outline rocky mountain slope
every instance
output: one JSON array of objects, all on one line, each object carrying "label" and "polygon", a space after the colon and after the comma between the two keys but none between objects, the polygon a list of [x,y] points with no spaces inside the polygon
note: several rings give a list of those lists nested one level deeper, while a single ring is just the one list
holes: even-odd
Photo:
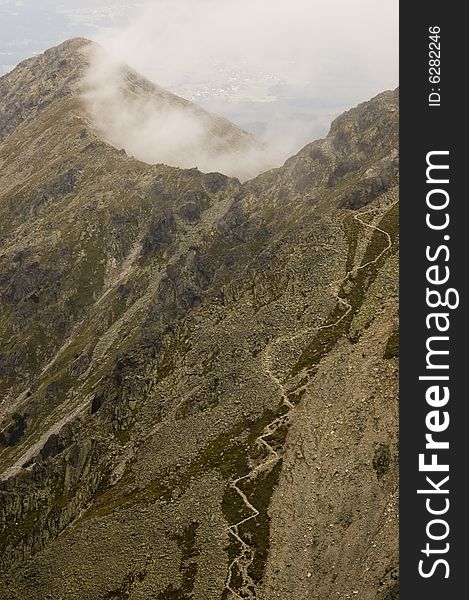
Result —
[{"label": "rocky mountain slope", "polygon": [[0,455],[1,599],[89,599],[232,600],[236,598],[298,600],[349,598],[389,600],[397,598],[397,400],[398,92],[386,92],[337,118],[325,140],[315,141],[279,167],[243,184],[225,175],[142,163],[103,141],[83,103],[79,83],[86,64],[82,40],[73,40],[23,64],[0,81],[0,369],[1,412]]}]

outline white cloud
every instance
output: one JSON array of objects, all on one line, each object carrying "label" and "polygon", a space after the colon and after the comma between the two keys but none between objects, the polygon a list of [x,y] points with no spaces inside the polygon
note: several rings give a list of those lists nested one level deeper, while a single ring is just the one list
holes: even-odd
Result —
[{"label": "white cloud", "polygon": [[223,119],[208,113],[195,105],[160,88],[150,86],[134,72],[122,68],[122,64],[99,47],[89,48],[90,67],[82,84],[82,96],[95,126],[103,138],[117,148],[123,148],[131,155],[140,160],[153,164],[162,163],[185,168],[197,167],[203,171],[218,171],[245,180],[273,166],[277,157],[251,135],[238,129]]}]

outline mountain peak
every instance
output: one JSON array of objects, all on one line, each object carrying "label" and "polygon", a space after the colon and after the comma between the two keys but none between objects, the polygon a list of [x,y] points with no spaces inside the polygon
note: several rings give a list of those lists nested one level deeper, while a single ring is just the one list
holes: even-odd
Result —
[{"label": "mountain peak", "polygon": [[19,125],[34,119],[47,107],[53,103],[63,98],[77,93],[77,87],[85,72],[88,64],[88,59],[84,50],[91,47],[94,43],[82,38],[74,38],[22,62],[13,70],[0,78],[0,142]]},{"label": "mountain peak", "polygon": [[50,75],[54,74],[58,66],[67,71],[73,70],[73,67],[83,68],[87,64],[86,57],[86,52],[93,48],[99,48],[98,44],[86,38],[76,37],[67,40],[56,46],[49,48],[42,53],[36,55],[21,62],[15,69],[3,76],[0,80],[14,80],[20,76],[23,77],[34,67],[39,70],[38,77],[44,76],[43,70],[49,69]]},{"label": "mountain peak", "polygon": [[66,40],[60,44],[47,51],[56,51],[69,50],[76,51],[88,46],[92,45],[96,45],[96,43],[86,38],[80,37],[73,37],[75,38],[70,38]]},{"label": "mountain peak", "polygon": [[[197,167],[204,171],[220,171],[228,175],[246,179],[273,166],[271,157],[264,146],[252,135],[224,118],[208,112],[195,104],[154,84],[125,64],[117,60],[98,44],[83,38],[73,38],[34,57],[23,62],[12,71],[0,79],[0,142],[16,128],[32,122],[54,105],[61,121],[68,119],[72,113],[83,120],[84,125],[102,140],[148,164],[164,164],[185,168]],[[59,127],[58,122],[47,119],[47,127]]]}]

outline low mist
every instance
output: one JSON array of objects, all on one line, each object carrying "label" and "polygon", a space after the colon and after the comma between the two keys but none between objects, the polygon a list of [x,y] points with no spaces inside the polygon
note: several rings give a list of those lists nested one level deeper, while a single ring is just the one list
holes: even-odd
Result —
[{"label": "low mist", "polygon": [[[398,0],[291,0],[287,2],[261,0],[153,0],[137,10],[127,24],[119,29],[101,30],[94,38],[105,50],[93,49],[83,94],[95,124],[107,141],[146,163],[163,163],[186,168],[197,167],[203,171],[220,171],[244,180],[281,163],[307,143],[326,134],[332,119],[348,108],[398,84]],[[132,71],[123,70],[122,64],[128,64],[162,88],[148,89]],[[236,124],[237,128],[221,118],[208,116],[206,111],[223,116]],[[164,91],[169,90],[182,98],[171,96]]]},{"label": "low mist", "polygon": [[139,160],[152,164],[162,163],[183,168],[197,167],[203,172],[217,171],[245,180],[277,164],[279,159],[274,150],[225,119],[211,114],[190,102],[151,84],[101,48],[93,46],[88,51],[90,67],[83,83],[82,95],[95,126],[105,140]]}]

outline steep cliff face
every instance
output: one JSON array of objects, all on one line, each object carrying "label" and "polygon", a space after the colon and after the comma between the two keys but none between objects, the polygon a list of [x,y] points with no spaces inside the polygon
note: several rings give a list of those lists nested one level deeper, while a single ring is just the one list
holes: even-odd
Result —
[{"label": "steep cliff face", "polygon": [[280,167],[245,183],[220,174],[142,164],[101,140],[75,88],[86,60],[80,51],[84,41],[73,41],[23,65],[0,81],[0,302],[2,422],[0,503],[2,598],[131,599],[354,598],[389,600],[397,597],[397,276],[398,216],[397,92],[386,92],[335,120],[327,138],[310,144]]}]

